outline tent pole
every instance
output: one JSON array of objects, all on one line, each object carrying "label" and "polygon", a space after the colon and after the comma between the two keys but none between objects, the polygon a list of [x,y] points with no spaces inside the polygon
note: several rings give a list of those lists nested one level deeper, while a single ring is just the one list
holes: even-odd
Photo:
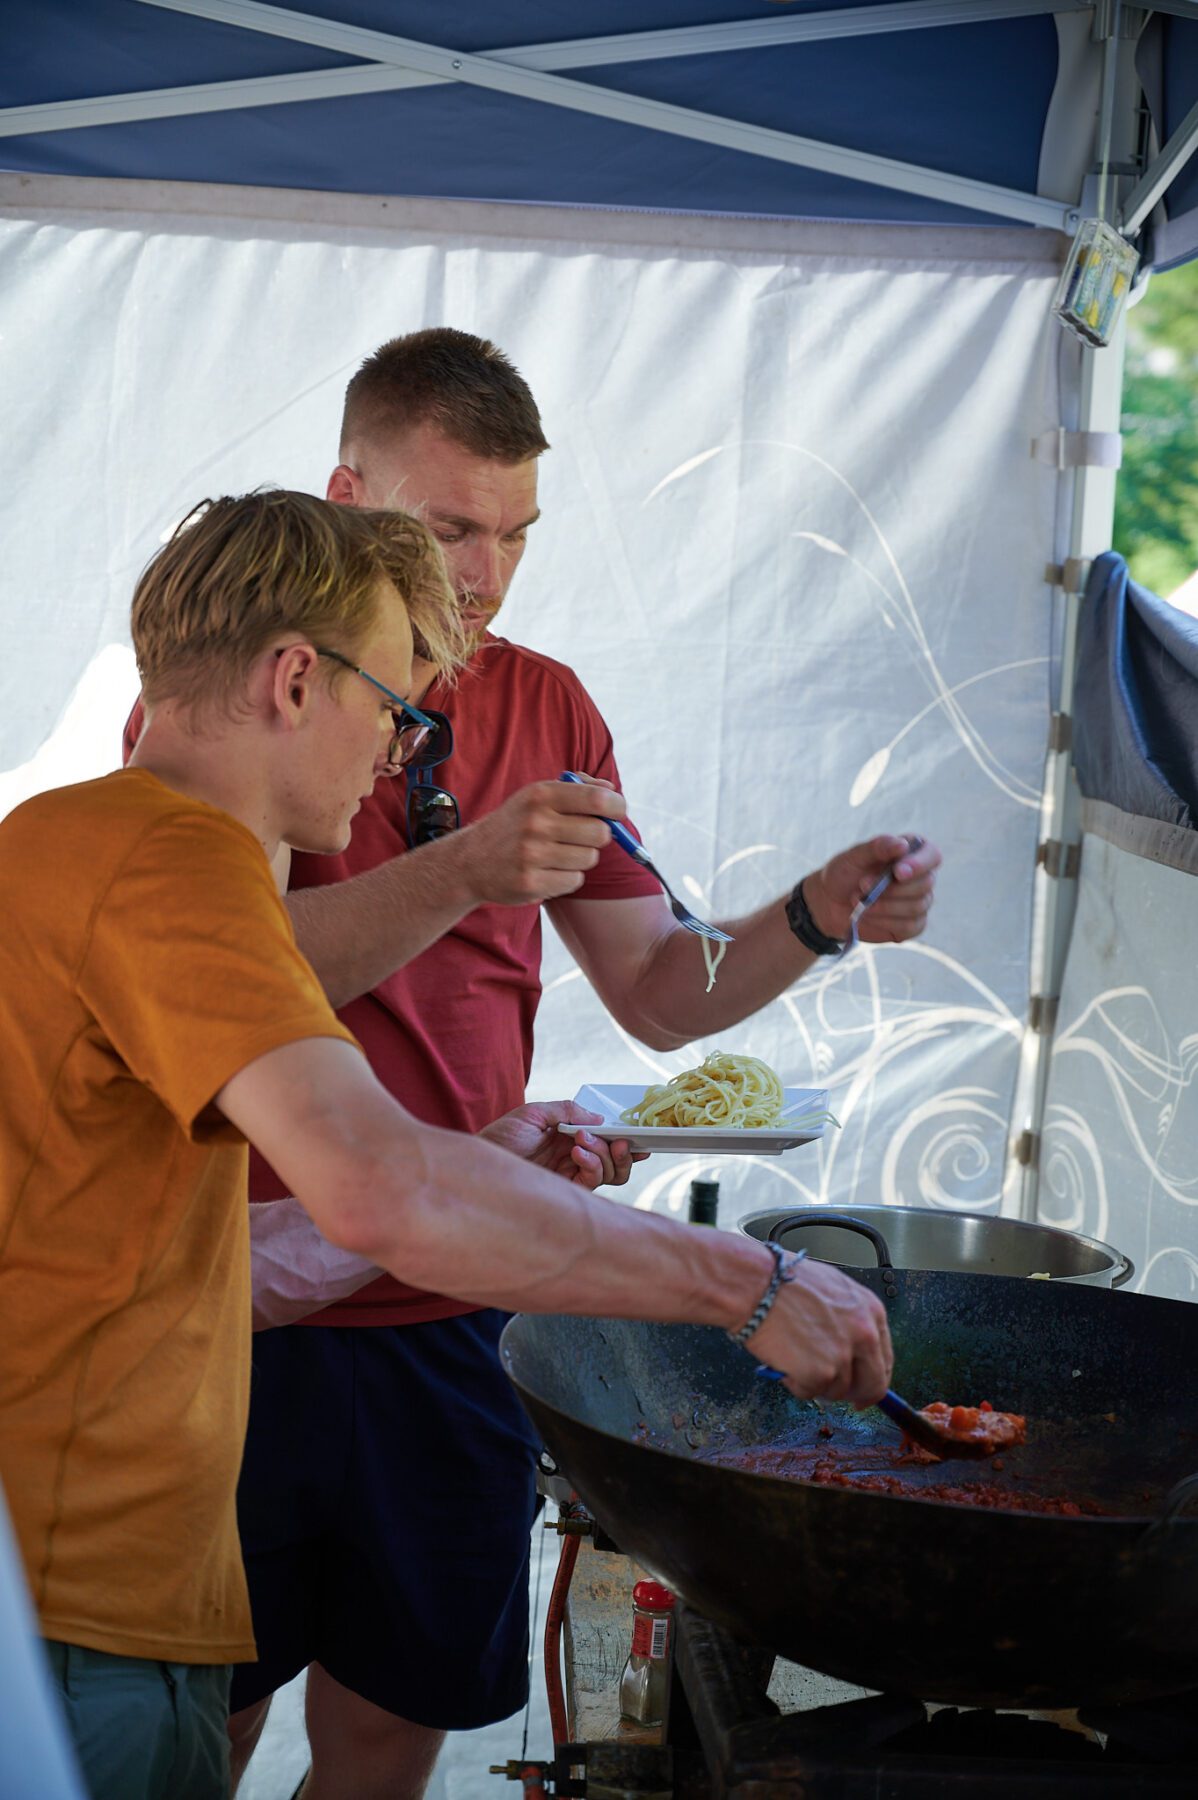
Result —
[{"label": "tent pole", "polygon": [[[1022,1093],[1027,1108],[1017,1107],[1013,1146],[1019,1167],[1018,1216],[1033,1221],[1039,1216],[1040,1157],[1055,1026],[1078,895],[1078,866],[1081,839],[1080,801],[1071,748],[1079,625],[1085,579],[1091,559],[1111,547],[1115,500],[1115,468],[1083,465],[1073,473],[1068,558],[1060,577],[1063,617],[1059,695],[1046,766],[1042,840],[1036,877],[1036,919],[1031,964],[1031,1014],[1025,1038]],[[1095,173],[1087,183],[1086,216],[1093,216],[1101,192],[1104,217],[1114,223],[1132,177],[1115,177],[1113,167],[1133,167],[1139,154],[1138,125],[1140,86],[1134,67],[1137,32],[1120,33],[1128,12],[1107,0],[1095,25],[1106,39]],[[1126,326],[1124,315],[1111,342],[1104,349],[1082,348],[1076,429],[1080,433],[1120,434]],[[1096,171],[1105,163],[1113,166],[1110,180],[1102,182]]]},{"label": "tent pole", "polygon": [[[1039,1215],[1040,1152],[1057,1013],[1077,901],[1080,842],[1080,796],[1073,764],[1071,738],[1082,593],[1091,560],[1111,545],[1116,470],[1092,465],[1074,472],[1068,558],[1060,578],[1063,615],[1059,692],[1046,768],[1039,865],[1036,872],[1036,916],[1030,984],[1031,1013],[1024,1041],[1025,1081],[1022,1091],[1029,1097],[1023,1129],[1016,1132],[1015,1149],[1020,1167],[1018,1217],[1034,1222]],[[1083,349],[1078,414],[1078,432],[1119,434],[1126,323],[1121,320],[1117,333],[1105,350]]]},{"label": "tent pole", "polygon": [[[495,62],[543,72],[812,42],[1084,10],[1092,0],[899,0],[896,4],[873,5],[824,13],[745,20],[513,46],[482,53]],[[424,73],[384,61],[353,66],[100,95],[0,109],[0,138],[152,119],[454,84],[457,75]]]},{"label": "tent pole", "polygon": [[1169,139],[1159,155],[1127,197],[1120,226],[1126,235],[1137,230],[1175,177],[1198,149],[1198,104],[1194,105]]}]

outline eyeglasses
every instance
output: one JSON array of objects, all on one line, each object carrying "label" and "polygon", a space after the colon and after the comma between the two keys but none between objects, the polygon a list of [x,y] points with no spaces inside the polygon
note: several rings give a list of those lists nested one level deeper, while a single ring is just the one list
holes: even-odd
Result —
[{"label": "eyeglasses", "polygon": [[408,774],[407,812],[407,832],[409,843],[413,849],[451,833],[459,828],[460,819],[456,797],[446,789],[432,782],[430,770],[450,757],[453,747],[453,732],[448,718],[442,714],[434,714],[439,726],[436,738],[430,742]]},{"label": "eyeglasses", "polygon": [[442,761],[450,753],[437,754],[437,741],[443,731],[449,733],[448,720],[441,714],[425,713],[408,703],[377,679],[342,654],[330,649],[314,646],[318,655],[335,661],[361,677],[377,689],[391,702],[395,729],[387,750],[385,773],[394,776],[410,765],[425,766],[427,757],[432,752],[432,764]]}]

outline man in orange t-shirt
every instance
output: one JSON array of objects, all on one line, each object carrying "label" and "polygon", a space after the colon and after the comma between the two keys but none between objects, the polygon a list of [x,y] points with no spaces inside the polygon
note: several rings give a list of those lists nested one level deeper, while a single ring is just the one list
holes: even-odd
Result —
[{"label": "man in orange t-shirt", "polygon": [[[880,1303],[829,1265],[801,1264],[741,1235],[704,1233],[590,1197],[572,1143],[555,1128],[577,1108],[523,1108],[471,1138],[418,1123],[380,1086],[298,950],[269,866],[282,844],[327,855],[345,848],[353,816],[380,774],[399,770],[436,724],[408,703],[414,653],[447,675],[463,660],[462,631],[433,538],[408,516],[337,508],[300,494],[264,493],[209,503],[159,550],[138,585],[131,618],[148,719],[129,767],[104,779],[38,796],[0,823],[0,1032],[7,1052],[0,1082],[0,1473],[65,1709],[94,1800],[222,1800],[228,1781],[224,1713],[229,1661],[254,1654],[232,1504],[246,1414],[250,1307],[245,1196],[247,1141],[269,1159],[329,1241],[414,1284],[482,1305],[723,1324],[784,1373],[794,1390],[869,1403],[889,1384],[890,1346]],[[597,857],[624,802],[612,789],[579,788],[578,829]]]}]

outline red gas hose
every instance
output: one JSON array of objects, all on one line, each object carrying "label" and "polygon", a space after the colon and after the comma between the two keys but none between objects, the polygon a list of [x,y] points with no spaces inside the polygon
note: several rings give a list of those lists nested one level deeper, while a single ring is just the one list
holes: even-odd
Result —
[{"label": "red gas hose", "polygon": [[562,1537],[558,1566],[547,1610],[544,1635],[544,1663],[546,1688],[553,1742],[556,1747],[569,1741],[568,1727],[561,1669],[561,1630],[570,1585],[579,1550],[580,1538],[572,1532]]},{"label": "red gas hose", "polygon": [[524,1800],[545,1800],[545,1788],[544,1769],[540,1764],[532,1763],[521,1767],[521,1778]]}]

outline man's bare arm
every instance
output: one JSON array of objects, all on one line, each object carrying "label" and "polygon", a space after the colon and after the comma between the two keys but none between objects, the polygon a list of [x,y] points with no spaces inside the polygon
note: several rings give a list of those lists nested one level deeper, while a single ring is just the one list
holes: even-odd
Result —
[{"label": "man's bare arm", "polygon": [[533,904],[575,891],[611,837],[604,819],[624,817],[624,800],[607,785],[570,786],[547,780],[524,788],[480,821],[341,883],[298,890],[286,896],[299,946],[316,971],[332,1004],[337,1008],[373,988],[436,941],[476,907],[486,904],[513,906]]},{"label": "man's bare arm", "polygon": [[[355,1048],[337,1039],[309,1039],[274,1051],[250,1064],[224,1086],[215,1102],[278,1171],[327,1239],[415,1285],[477,1303],[527,1311],[604,1315],[740,1327],[755,1310],[774,1266],[766,1247],[741,1234],[704,1232],[589,1195],[561,1178],[482,1142],[418,1123],[385,1092]],[[792,1391],[871,1403],[888,1386],[891,1357],[884,1310],[868,1291],[827,1264],[799,1264],[750,1347],[785,1373]]]},{"label": "man's bare arm", "polygon": [[[784,911],[788,893],[744,918],[717,921],[733,936],[709,994],[700,940],[677,924],[663,897],[613,901],[561,898],[548,907],[553,923],[612,1015],[635,1037],[655,1049],[673,1049],[742,1021],[788,989],[817,959],[792,933]],[[895,866],[895,881],[861,920],[862,941],[901,942],[919,934],[926,923],[940,852],[927,842],[909,852],[906,838],[880,837],[838,855],[803,881],[805,899],[820,930],[828,937],[844,939],[853,907],[886,869]]]},{"label": "man's bare arm", "polygon": [[377,986],[398,968],[418,956],[479,904],[446,851],[451,841],[447,839],[393,859],[349,880],[287,892],[285,898],[300,949],[311,963],[332,1005],[337,1009]]},{"label": "man's bare arm", "polygon": [[253,1329],[257,1331],[286,1325],[310,1316],[314,1311],[348,1297],[377,1278],[381,1272],[371,1260],[333,1245],[321,1235],[307,1211],[292,1196],[250,1205],[251,1272]]},{"label": "man's bare arm", "polygon": [[[249,1206],[253,1327],[256,1331],[296,1322],[358,1291],[382,1273],[372,1261],[328,1242],[299,1201],[291,1196]],[[569,1138],[558,1131],[559,1123],[598,1124],[601,1116],[570,1101],[524,1103],[485,1127],[479,1135],[514,1156],[537,1164],[591,1191],[603,1184],[625,1185],[635,1161],[644,1160],[621,1141],[610,1142],[583,1129]]]}]

